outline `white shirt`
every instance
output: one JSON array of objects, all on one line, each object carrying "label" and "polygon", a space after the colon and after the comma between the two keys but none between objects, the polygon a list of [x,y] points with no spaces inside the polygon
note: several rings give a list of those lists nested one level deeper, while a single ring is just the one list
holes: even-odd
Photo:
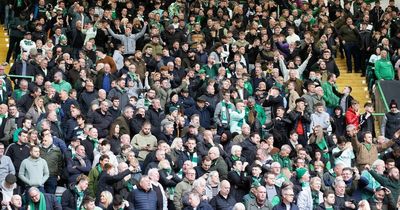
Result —
[{"label": "white shirt", "polygon": [[296,34],[293,34],[286,37],[286,39],[287,43],[289,44],[293,43],[297,41],[300,41],[300,37]]}]

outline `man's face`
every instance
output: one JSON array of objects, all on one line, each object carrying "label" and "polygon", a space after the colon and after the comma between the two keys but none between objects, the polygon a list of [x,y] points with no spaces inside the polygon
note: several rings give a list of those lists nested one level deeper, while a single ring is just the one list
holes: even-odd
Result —
[{"label": "man's face", "polygon": [[40,192],[38,191],[33,191],[29,193],[29,195],[34,203],[38,203],[40,200]]},{"label": "man's face", "polygon": [[220,190],[221,195],[225,196],[229,195],[230,189],[230,184],[228,182],[224,182],[221,187]]},{"label": "man's face", "polygon": [[251,141],[256,144],[259,144],[260,142],[260,136],[257,134],[255,134],[252,138],[251,136]]},{"label": "man's face", "polygon": [[93,138],[98,138],[98,133],[97,129],[93,128],[89,131],[89,136]]},{"label": "man's face", "polygon": [[208,171],[210,168],[212,163],[211,159],[210,161],[203,161],[202,164],[202,168],[206,171]]},{"label": "man's face", "polygon": [[21,133],[20,137],[19,137],[21,142],[23,143],[27,143],[27,134],[25,133]]},{"label": "man's face", "polygon": [[399,180],[399,170],[395,168],[391,170],[389,174],[390,177],[395,180]]},{"label": "man's face", "polygon": [[349,170],[344,170],[342,173],[342,177],[344,181],[347,181],[351,179],[352,177],[352,172]]},{"label": "man's face", "polygon": [[188,140],[186,144],[187,147],[189,151],[193,151],[196,145],[196,142],[193,140]]},{"label": "man's face", "polygon": [[142,131],[144,135],[149,135],[151,131],[151,126],[148,124],[147,124],[142,127]]},{"label": "man's face", "polygon": [[378,201],[383,201],[385,196],[385,191],[384,190],[380,190],[375,192],[375,196]]},{"label": "man's face", "polygon": [[147,177],[143,178],[142,178],[140,182],[140,187],[146,191],[150,190],[151,186],[151,182],[149,178]]},{"label": "man's face", "polygon": [[257,192],[256,197],[258,201],[265,201],[266,199],[266,189],[263,187],[259,187],[257,190]]},{"label": "man's face", "polygon": [[81,157],[85,157],[86,155],[85,151],[85,147],[81,146],[79,146],[78,148],[77,146],[76,153],[77,154]]},{"label": "man's face", "polygon": [[268,174],[266,180],[265,180],[267,184],[267,185],[271,186],[275,185],[275,181],[276,179],[274,174]]},{"label": "man's face", "polygon": [[328,203],[330,205],[334,205],[335,203],[335,195],[334,194],[330,194],[324,199],[326,199],[326,203]]},{"label": "man's face", "polygon": [[288,201],[290,203],[292,203],[294,199],[294,194],[293,190],[289,190],[284,194],[283,195],[284,199]]},{"label": "man's face", "polygon": [[371,144],[372,142],[372,134],[368,133],[366,134],[365,135],[364,140],[367,144]]},{"label": "man's face", "polygon": [[40,156],[40,152],[39,148],[36,147],[32,149],[30,153],[31,157],[35,159],[39,157]]},{"label": "man's face", "polygon": [[108,111],[108,102],[104,101],[103,102],[102,101],[100,105],[101,111],[106,112]]},{"label": "man's face", "polygon": [[196,173],[194,169],[189,169],[186,174],[185,177],[190,181],[194,181],[195,179],[195,177]]}]

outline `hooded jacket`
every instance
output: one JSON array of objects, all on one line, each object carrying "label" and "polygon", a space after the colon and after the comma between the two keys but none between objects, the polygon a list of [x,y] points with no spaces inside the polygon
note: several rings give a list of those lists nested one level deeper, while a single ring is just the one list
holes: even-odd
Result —
[{"label": "hooded jacket", "polygon": [[375,62],[375,74],[378,80],[393,80],[394,78],[394,68],[390,60],[386,58],[381,58]]}]

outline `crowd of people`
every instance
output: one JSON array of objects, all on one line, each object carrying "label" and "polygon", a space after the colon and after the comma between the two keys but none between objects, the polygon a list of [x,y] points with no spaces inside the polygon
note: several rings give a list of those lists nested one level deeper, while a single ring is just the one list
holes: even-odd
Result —
[{"label": "crowd of people", "polygon": [[[397,101],[392,100],[379,128],[375,127],[374,102],[362,104],[352,97],[352,86],[346,86],[342,91],[337,89],[336,80],[341,75],[334,58],[345,57],[348,72],[357,72],[376,81],[400,79],[400,14],[394,0],[390,0],[387,8],[382,8],[379,1],[303,0],[152,0],[148,1],[128,0],[40,0],[36,1],[2,0],[0,4],[0,21],[10,37],[6,60],[0,67],[0,195],[2,209],[13,210],[99,210],[168,210],[350,210],[387,210],[400,209],[400,114]],[[10,72],[4,72],[9,64]]]}]

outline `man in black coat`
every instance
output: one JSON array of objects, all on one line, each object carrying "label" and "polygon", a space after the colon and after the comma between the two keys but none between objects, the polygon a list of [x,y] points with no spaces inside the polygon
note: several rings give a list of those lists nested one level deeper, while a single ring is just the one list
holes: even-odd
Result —
[{"label": "man in black coat", "polygon": [[91,112],[88,116],[88,123],[92,124],[98,131],[98,136],[99,138],[103,138],[107,136],[109,132],[109,128],[112,123],[113,119],[111,114],[108,110],[108,103],[107,101],[104,101],[100,102],[100,108],[99,108],[93,112]]},{"label": "man in black coat", "polygon": [[30,89],[30,93],[28,94],[23,95],[17,102],[17,106],[20,111],[26,114],[32,105],[36,97],[42,96],[41,95],[41,90],[39,87],[35,86],[31,88]]},{"label": "man in black coat", "polygon": [[164,111],[161,108],[160,99],[154,99],[152,100],[152,104],[149,108],[146,113],[146,117],[150,122],[152,126],[151,127],[151,133],[155,136],[159,136],[161,133],[161,122],[165,117]]},{"label": "man in black coat", "polygon": [[[10,71],[10,75],[29,76],[34,76],[35,74],[35,67],[31,64],[29,63],[28,58],[28,54],[27,52],[23,52],[22,54],[21,52],[21,59],[15,62],[11,68]],[[12,79],[14,83],[19,85],[19,83],[20,79],[12,78]]]},{"label": "man in black coat", "polygon": [[245,139],[241,144],[242,150],[242,155],[249,163],[253,163],[254,162],[256,158],[256,154],[257,146],[260,142],[260,135],[257,133],[252,133],[249,138]]},{"label": "man in black coat", "polygon": [[61,203],[63,210],[74,210],[78,208],[80,209],[83,203],[83,199],[87,196],[86,188],[87,189],[89,181],[89,178],[85,175],[81,174],[81,175],[77,177],[76,182],[77,184],[74,186],[70,186],[70,188],[63,192],[62,196]]},{"label": "man in black coat", "polygon": [[97,90],[94,89],[94,86],[93,81],[89,80],[88,79],[85,83],[85,88],[80,95],[79,100],[79,104],[81,108],[83,113],[88,113],[88,112],[90,109],[91,103],[96,99],[98,95]]},{"label": "man in black coat", "polygon": [[230,184],[227,180],[223,180],[220,184],[220,190],[218,194],[210,200],[210,204],[213,208],[215,210],[225,210],[232,209],[233,207],[236,203],[237,202],[233,195],[230,194],[230,189],[231,185]]}]

